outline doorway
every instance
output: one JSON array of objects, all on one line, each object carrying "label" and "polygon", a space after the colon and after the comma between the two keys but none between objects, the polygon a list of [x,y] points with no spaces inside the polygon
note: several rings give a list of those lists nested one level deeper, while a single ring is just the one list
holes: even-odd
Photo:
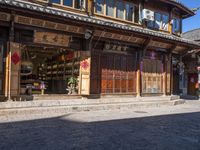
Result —
[{"label": "doorway", "polygon": [[70,50],[57,47],[49,47],[29,46],[25,46],[25,47],[22,51],[21,75],[21,82],[20,87],[21,95],[33,95],[31,94],[38,95],[43,94],[41,90],[44,90],[44,94],[68,94],[68,83],[71,78],[76,79],[77,83],[76,92],[78,95],[78,83],[80,63],[80,58],[81,56],[79,51],[72,51]]},{"label": "doorway", "polygon": [[194,73],[190,74],[188,76],[188,95],[194,96],[198,95],[197,94],[196,88],[197,89],[196,85],[198,82],[198,75]]},{"label": "doorway", "polygon": [[136,66],[137,60],[136,53],[132,54],[127,54],[107,53],[103,53],[101,56],[101,93],[104,94],[135,94],[136,92]]}]

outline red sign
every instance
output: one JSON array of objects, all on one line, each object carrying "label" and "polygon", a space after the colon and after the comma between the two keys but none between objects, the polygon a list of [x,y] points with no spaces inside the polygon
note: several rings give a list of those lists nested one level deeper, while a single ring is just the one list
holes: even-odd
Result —
[{"label": "red sign", "polygon": [[11,60],[15,65],[18,64],[19,60],[20,62],[20,57],[18,53],[16,52],[14,52],[11,57]]},{"label": "red sign", "polygon": [[87,60],[83,60],[85,61],[82,61],[80,65],[81,65],[81,69],[82,68],[85,70],[87,70],[89,66],[89,62]]}]

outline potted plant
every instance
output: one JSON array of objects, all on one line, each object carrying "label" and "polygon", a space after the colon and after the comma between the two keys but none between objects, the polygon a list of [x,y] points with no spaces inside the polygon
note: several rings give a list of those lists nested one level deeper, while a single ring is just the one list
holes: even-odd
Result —
[{"label": "potted plant", "polygon": [[68,94],[72,95],[77,94],[77,87],[78,81],[76,77],[72,76],[70,78],[69,77],[67,81],[69,82],[67,82],[68,86],[67,91],[68,89]]}]

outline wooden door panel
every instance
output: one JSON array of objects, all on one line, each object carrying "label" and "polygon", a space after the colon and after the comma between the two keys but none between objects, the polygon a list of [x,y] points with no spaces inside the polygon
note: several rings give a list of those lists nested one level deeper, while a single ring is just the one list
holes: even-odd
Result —
[{"label": "wooden door panel", "polygon": [[114,92],[116,93],[120,93],[121,89],[120,91],[121,87],[121,80],[119,79],[115,79],[115,85]]},{"label": "wooden door panel", "polygon": [[102,54],[101,59],[101,69],[102,73],[101,78],[101,92],[104,93],[110,94],[127,93],[135,93],[136,91],[136,69],[136,63],[135,56],[131,55],[111,54]]},{"label": "wooden door panel", "polygon": [[121,92],[123,93],[127,93],[127,80],[126,79],[122,79],[121,82]]},{"label": "wooden door panel", "polygon": [[142,78],[142,92],[145,93],[163,93],[163,68],[162,61],[158,60],[153,60],[145,59],[143,63]]}]

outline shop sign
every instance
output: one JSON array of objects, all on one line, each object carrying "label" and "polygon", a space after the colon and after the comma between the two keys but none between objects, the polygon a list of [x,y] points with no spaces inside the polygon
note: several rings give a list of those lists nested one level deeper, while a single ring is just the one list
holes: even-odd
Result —
[{"label": "shop sign", "polygon": [[68,35],[55,33],[50,32],[36,31],[34,35],[34,42],[37,43],[45,44],[54,45],[66,47],[70,46],[69,45],[69,37]]},{"label": "shop sign", "polygon": [[11,57],[11,60],[15,65],[18,64],[19,60],[20,62],[20,57],[18,53],[16,52],[14,52]]}]

